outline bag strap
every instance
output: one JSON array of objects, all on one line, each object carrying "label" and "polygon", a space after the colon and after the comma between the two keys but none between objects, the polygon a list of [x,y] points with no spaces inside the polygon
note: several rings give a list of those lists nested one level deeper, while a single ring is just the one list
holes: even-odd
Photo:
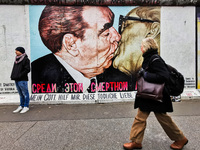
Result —
[{"label": "bag strap", "polygon": [[150,64],[151,64],[155,61],[159,59],[160,59],[159,55],[155,54],[153,55],[152,55],[146,68],[144,69],[147,70],[148,69]]},{"label": "bag strap", "polygon": [[[165,63],[165,61],[158,54],[154,54],[153,56],[151,56],[150,60],[148,65],[154,62],[155,60],[160,59],[164,64],[166,68],[170,72],[169,65]],[[154,58],[153,57],[154,57]],[[152,60],[153,59],[153,60]],[[148,66],[147,67],[148,67]]]}]

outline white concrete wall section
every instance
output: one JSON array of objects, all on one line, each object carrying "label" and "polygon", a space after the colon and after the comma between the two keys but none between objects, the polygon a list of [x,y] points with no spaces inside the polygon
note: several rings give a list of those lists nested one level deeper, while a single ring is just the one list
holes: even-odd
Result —
[{"label": "white concrete wall section", "polygon": [[[29,16],[28,7],[30,6],[19,5],[21,6],[15,5],[0,5],[0,65],[1,74],[0,79],[0,103],[3,102],[15,102],[15,101],[19,102],[19,98],[18,94],[13,94],[17,92],[17,91],[14,84],[14,81],[11,81],[10,76],[12,69],[15,57],[15,48],[19,46],[25,47],[27,55],[30,56],[29,24]],[[29,73],[29,77],[30,79],[30,75]]]},{"label": "white concrete wall section", "polygon": [[[185,76],[187,89],[191,88],[195,90],[195,92],[192,90],[187,90],[182,96],[187,98],[200,95],[198,91],[196,91],[195,87],[196,83],[195,79],[196,75],[196,69],[195,71],[196,63],[195,57],[196,51],[196,20],[195,7],[161,7],[161,55],[166,62],[170,64],[176,68]],[[15,48],[19,46],[23,46],[26,50],[26,52],[30,59],[30,40],[29,17],[29,5],[0,5],[0,72],[1,70],[0,79],[0,103],[19,103],[19,96],[15,87],[14,81],[10,81],[10,76],[14,61],[15,57]],[[124,101],[133,100],[134,91],[130,96],[122,93],[117,93],[120,101]],[[51,102],[56,103],[65,103],[66,101],[59,100],[59,96],[65,99],[68,95],[66,93],[62,95],[52,95],[53,97]],[[43,94],[44,101],[40,101],[40,96],[35,97],[30,93],[33,102],[34,101],[48,103],[48,100],[51,95],[46,94],[46,95]],[[118,100],[113,99],[113,92],[109,100],[109,94],[105,94],[105,96],[108,96],[108,102],[116,101]],[[87,101],[78,100],[76,101],[72,100],[68,103],[82,103]],[[104,95],[98,95],[99,102]],[[31,81],[29,81],[29,92],[31,90]],[[29,79],[31,79],[30,74],[29,75]],[[9,93],[5,90],[8,89]]]},{"label": "white concrete wall section", "polygon": [[195,24],[196,22],[195,7],[162,7],[161,10],[161,55],[165,60],[168,63],[176,68],[184,75],[186,82],[186,87],[189,88],[195,88],[196,83],[195,82],[196,72],[195,68],[196,62],[195,56],[196,50],[195,45],[196,47],[196,26]]}]

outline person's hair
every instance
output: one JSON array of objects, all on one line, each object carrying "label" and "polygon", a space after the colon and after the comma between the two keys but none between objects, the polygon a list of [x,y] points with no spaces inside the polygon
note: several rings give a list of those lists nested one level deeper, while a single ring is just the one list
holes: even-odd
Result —
[{"label": "person's hair", "polygon": [[84,38],[85,29],[89,27],[88,23],[84,22],[82,15],[83,10],[83,6],[46,6],[42,12],[42,13],[39,20],[39,32],[42,40],[45,46],[54,53],[60,50],[62,46],[62,44],[63,36],[68,33],[73,34],[74,36],[83,40]]},{"label": "person's hair", "polygon": [[149,38],[146,38],[142,40],[143,50],[144,52],[151,51],[157,51],[158,49],[158,45],[156,41],[151,37],[147,37]]}]

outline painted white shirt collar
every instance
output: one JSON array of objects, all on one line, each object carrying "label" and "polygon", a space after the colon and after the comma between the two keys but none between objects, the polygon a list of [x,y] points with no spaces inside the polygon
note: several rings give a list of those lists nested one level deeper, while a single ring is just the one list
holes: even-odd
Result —
[{"label": "painted white shirt collar", "polygon": [[[83,92],[86,93],[88,92],[87,89],[90,85],[90,79],[89,79],[85,77],[84,76],[84,75],[72,67],[67,63],[60,57],[54,54],[54,55],[57,59],[64,67],[76,82],[77,83],[83,83]],[[92,77],[95,78],[96,80],[96,77]]]}]

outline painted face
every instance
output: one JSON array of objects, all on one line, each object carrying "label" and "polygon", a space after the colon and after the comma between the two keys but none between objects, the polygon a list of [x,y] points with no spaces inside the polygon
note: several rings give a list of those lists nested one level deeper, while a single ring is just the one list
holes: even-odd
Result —
[{"label": "painted face", "polygon": [[[118,41],[119,41],[121,37],[119,33],[114,29],[113,24],[113,18],[114,18],[113,14],[109,8],[107,7],[89,7],[89,6],[84,8],[83,15],[84,20],[89,24],[89,28],[85,30],[84,40],[79,39],[76,41],[77,47],[78,50],[79,48],[79,62],[81,66],[85,66],[84,70],[85,69],[88,69],[97,73],[95,74],[99,74],[101,73],[112,64],[112,59],[114,55],[114,53],[118,45]],[[83,71],[80,70],[82,73]]]},{"label": "painted face", "polygon": [[[123,72],[129,75],[135,74],[140,68],[143,60],[141,49],[141,41],[145,38],[149,31],[149,29],[144,22],[133,20],[127,20],[122,26],[122,32],[121,36],[122,36],[119,46],[119,47],[115,54],[116,56],[115,60],[114,58],[113,66]],[[129,16],[134,17],[140,17],[134,12],[136,11],[132,11]]]}]

